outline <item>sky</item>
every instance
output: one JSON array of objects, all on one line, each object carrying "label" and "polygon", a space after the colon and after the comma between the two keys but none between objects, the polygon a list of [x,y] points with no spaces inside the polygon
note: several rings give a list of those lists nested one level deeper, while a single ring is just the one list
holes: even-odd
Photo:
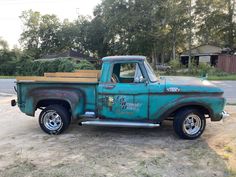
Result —
[{"label": "sky", "polygon": [[58,16],[62,20],[66,18],[70,20],[73,20],[77,18],[78,14],[83,15],[92,15],[93,10],[97,4],[101,2],[101,0],[0,0],[0,37],[7,41],[11,49],[15,45],[19,46],[19,41],[20,35],[23,30],[22,22],[19,18],[22,12],[22,11],[31,9],[35,11],[39,11],[42,14],[54,14]]}]

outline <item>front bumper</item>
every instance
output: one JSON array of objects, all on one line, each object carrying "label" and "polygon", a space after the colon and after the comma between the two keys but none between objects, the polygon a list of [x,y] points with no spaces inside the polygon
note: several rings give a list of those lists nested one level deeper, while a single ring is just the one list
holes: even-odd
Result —
[{"label": "front bumper", "polygon": [[227,111],[222,111],[221,116],[222,119],[224,119],[230,116],[229,113],[225,112]]}]

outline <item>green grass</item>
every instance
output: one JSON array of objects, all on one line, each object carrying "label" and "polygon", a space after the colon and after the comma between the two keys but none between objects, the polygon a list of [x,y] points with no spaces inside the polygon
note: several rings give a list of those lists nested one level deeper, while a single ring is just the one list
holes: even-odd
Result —
[{"label": "green grass", "polygon": [[0,76],[0,79],[15,79],[17,77],[15,76]]},{"label": "green grass", "polygon": [[230,75],[220,76],[213,76],[215,75],[211,76],[208,76],[208,80],[236,80],[236,74],[228,74]]},{"label": "green grass", "polygon": [[[236,80],[236,74],[225,74],[221,76],[215,75],[208,75],[207,79],[210,80]],[[172,74],[170,73],[160,72],[156,72],[156,75],[163,76],[185,76],[198,77],[202,77],[199,75],[193,75],[186,73],[180,72]]]}]

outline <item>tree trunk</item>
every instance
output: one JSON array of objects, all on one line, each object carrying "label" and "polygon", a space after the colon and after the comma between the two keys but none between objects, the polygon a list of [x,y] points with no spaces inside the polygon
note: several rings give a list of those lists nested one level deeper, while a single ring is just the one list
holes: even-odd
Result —
[{"label": "tree trunk", "polygon": [[162,49],[161,56],[161,64],[164,64],[164,53]]},{"label": "tree trunk", "polygon": [[157,62],[157,58],[156,45],[154,45],[152,52],[152,65],[155,70],[156,68]]},{"label": "tree trunk", "polygon": [[174,31],[173,34],[173,41],[172,52],[172,56],[173,54],[172,59],[175,60],[176,58],[176,31]]},{"label": "tree trunk", "polygon": [[191,65],[191,61],[192,55],[191,57],[192,53],[191,55],[192,43],[192,2],[191,1],[193,0],[190,0],[189,9],[189,16],[190,20],[189,25],[189,39],[188,43],[189,47],[189,52],[188,56],[189,54],[188,65],[188,69]]},{"label": "tree trunk", "polygon": [[228,34],[228,43],[230,48],[233,49],[234,45],[234,21],[233,22],[234,17],[235,3],[235,2],[236,1],[232,0],[232,3],[231,0],[228,0],[228,21],[229,25]]}]

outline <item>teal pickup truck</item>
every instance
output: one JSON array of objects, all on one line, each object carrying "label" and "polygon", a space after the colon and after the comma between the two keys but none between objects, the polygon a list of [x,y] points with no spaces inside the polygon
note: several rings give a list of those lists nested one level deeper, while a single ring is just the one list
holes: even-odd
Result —
[{"label": "teal pickup truck", "polygon": [[43,131],[50,134],[59,134],[67,129],[72,119],[75,118],[79,120],[79,125],[110,126],[152,128],[160,126],[164,120],[169,120],[173,121],[173,127],[176,133],[180,138],[187,139],[197,139],[203,132],[206,125],[206,117],[213,121],[219,121],[228,114],[224,113],[225,100],[222,90],[206,80],[192,77],[178,77],[174,76],[162,77],[157,77],[144,56],[113,56],[102,58],[103,65],[101,71],[80,71],[72,73],[45,73],[44,77],[17,77],[17,100],[12,100],[12,106],[18,105],[21,111],[30,116],[34,116],[37,109],[43,110],[39,116],[39,124]]}]

